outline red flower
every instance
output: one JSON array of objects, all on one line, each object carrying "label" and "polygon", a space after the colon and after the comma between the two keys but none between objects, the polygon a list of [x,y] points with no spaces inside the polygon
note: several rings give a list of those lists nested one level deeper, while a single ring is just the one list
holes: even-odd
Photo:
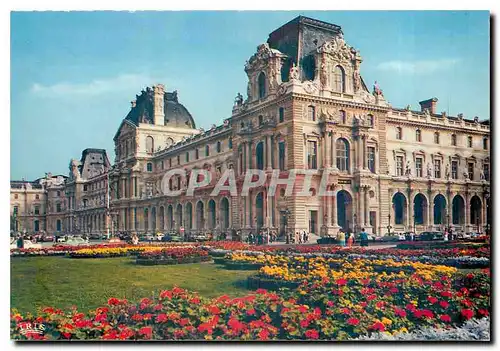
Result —
[{"label": "red flower", "polygon": [[208,307],[208,311],[212,314],[219,314],[221,313],[220,309],[216,306],[215,305],[211,305],[209,306]]},{"label": "red flower", "polygon": [[316,330],[310,329],[305,332],[305,336],[309,339],[318,339],[319,337],[319,332]]},{"label": "red flower", "polygon": [[441,296],[446,297],[452,297],[452,293],[449,291],[442,291],[441,294]]},{"label": "red flower", "polygon": [[355,318],[350,318],[347,320],[347,324],[355,326],[359,324],[359,319]]},{"label": "red flower", "polygon": [[156,316],[156,323],[160,323],[168,321],[168,318],[166,314],[162,313]]},{"label": "red flower", "polygon": [[258,294],[266,294],[267,292],[267,290],[263,289],[257,289],[256,292]]},{"label": "red flower", "polygon": [[189,324],[189,319],[187,318],[183,318],[179,320],[179,324],[182,326],[184,326],[188,324]]},{"label": "red flower", "polygon": [[395,287],[393,287],[388,290],[392,293],[396,293],[400,291]]},{"label": "red flower", "polygon": [[446,309],[449,305],[450,304],[446,301],[443,300],[439,302],[439,305],[444,309]]},{"label": "red flower", "polygon": [[137,314],[134,314],[131,318],[133,319],[131,320],[138,321],[142,321],[143,319],[143,315],[139,314],[135,313]]},{"label": "red flower", "polygon": [[483,316],[488,316],[489,314],[488,310],[484,309],[480,309],[478,310],[478,314],[479,314]]},{"label": "red flower", "polygon": [[245,324],[234,318],[230,318],[227,324],[231,329],[238,333],[244,330],[245,328]]},{"label": "red flower", "polygon": [[430,319],[434,318],[434,316],[433,312],[427,309],[425,309],[421,311],[423,316],[427,318],[431,318]]},{"label": "red flower", "polygon": [[120,300],[116,298],[111,298],[109,299],[108,300],[108,305],[118,305],[120,302]]},{"label": "red flower", "polygon": [[148,326],[147,327],[143,327],[138,331],[139,335],[143,335],[146,339],[151,339],[153,330],[152,331],[152,327]]},{"label": "red flower", "polygon": [[262,330],[258,333],[258,336],[261,341],[262,340],[268,340],[269,336],[269,334],[270,334],[268,330],[264,329]]},{"label": "red flower", "polygon": [[434,304],[439,300],[435,297],[430,296],[429,295],[428,300],[431,304]]},{"label": "red flower", "polygon": [[395,311],[395,315],[401,317],[406,317],[406,315],[407,315],[405,310],[403,309],[397,308],[396,306]]},{"label": "red flower", "polygon": [[166,298],[171,299],[173,295],[171,291],[165,290],[160,293],[160,297],[161,299],[165,299]]},{"label": "red flower", "polygon": [[410,310],[411,311],[415,311],[416,307],[412,304],[410,303],[406,305],[406,309]]},{"label": "red flower", "polygon": [[342,278],[341,278],[337,280],[336,279],[336,284],[340,286],[346,285],[347,284],[347,280]]},{"label": "red flower", "polygon": [[447,323],[451,322],[451,317],[449,315],[445,314],[440,316],[440,320],[444,322],[449,322]]},{"label": "red flower", "polygon": [[246,313],[247,315],[252,316],[250,315],[255,315],[256,313],[255,309],[252,308],[252,309],[247,310]]},{"label": "red flower", "polygon": [[375,322],[370,328],[370,329],[375,330],[377,330],[381,332],[385,331],[385,325],[381,322]]},{"label": "red flower", "polygon": [[303,320],[301,320],[300,323],[299,323],[302,328],[306,328],[308,327],[310,323],[309,320],[305,319]]},{"label": "red flower", "polygon": [[372,294],[370,296],[369,294],[366,298],[368,302],[369,301],[376,299],[376,295]]},{"label": "red flower", "polygon": [[329,307],[333,307],[334,306],[334,302],[329,300],[327,303],[328,308]]},{"label": "red flower", "polygon": [[471,319],[474,315],[474,312],[472,310],[468,309],[462,309],[461,311],[461,315],[467,320]]},{"label": "red flower", "polygon": [[174,336],[175,338],[179,338],[184,337],[186,333],[184,332],[186,331],[180,330],[175,330],[174,332]]},{"label": "red flower", "polygon": [[196,297],[197,298],[192,298],[189,302],[194,304],[198,304],[200,303],[200,299]]}]

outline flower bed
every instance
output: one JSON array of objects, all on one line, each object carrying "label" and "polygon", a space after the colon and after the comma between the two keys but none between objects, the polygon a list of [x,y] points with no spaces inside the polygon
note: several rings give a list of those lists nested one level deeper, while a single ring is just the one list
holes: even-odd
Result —
[{"label": "flower bed", "polygon": [[160,250],[148,251],[141,252],[136,259],[136,264],[145,265],[167,265],[174,264],[193,263],[210,261],[211,257],[206,250],[200,248],[188,247],[175,247],[171,248],[164,248]]},{"label": "flower bed", "polygon": [[[73,309],[64,311],[45,307],[34,316],[28,315],[24,316],[13,309],[11,316],[11,338],[16,339],[70,340],[282,340],[347,340],[364,336],[370,337],[382,332],[394,335],[417,331],[424,327],[441,328],[461,326],[468,320],[489,316],[489,271],[475,274],[459,275],[435,275],[427,277],[416,274],[388,280],[381,274],[367,278],[355,276],[349,278],[327,279],[305,282],[295,289],[286,289],[273,293],[260,289],[254,294],[232,299],[226,296],[213,299],[204,298],[179,288],[163,291],[157,296],[133,303],[115,298],[108,299],[108,304],[86,314]],[[44,334],[21,334],[21,328],[30,323],[44,324]]]}]

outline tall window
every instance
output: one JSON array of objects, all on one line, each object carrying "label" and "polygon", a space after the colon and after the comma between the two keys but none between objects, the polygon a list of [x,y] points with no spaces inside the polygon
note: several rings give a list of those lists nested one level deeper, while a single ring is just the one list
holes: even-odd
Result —
[{"label": "tall window", "polygon": [[180,165],[181,163],[180,159],[180,155],[177,155],[177,165]]},{"label": "tall window", "polygon": [[403,156],[397,156],[396,159],[396,175],[399,176],[403,176]]},{"label": "tall window", "polygon": [[457,144],[457,139],[455,134],[452,134],[451,137],[451,144],[452,146],[456,146]]},{"label": "tall window", "polygon": [[311,169],[317,169],[317,145],[316,141],[308,141],[308,156],[307,154],[308,160],[308,168]]},{"label": "tall window", "polygon": [[336,156],[337,168],[341,171],[349,171],[349,155],[348,142],[344,139],[338,139],[336,142]]},{"label": "tall window", "polygon": [[422,177],[423,172],[422,171],[423,159],[421,158],[416,158],[416,164],[415,162],[416,170],[416,176],[418,177]]},{"label": "tall window", "polygon": [[485,163],[483,165],[483,169],[485,180],[488,181],[490,180],[490,168],[489,164]]},{"label": "tall window", "polygon": [[62,194],[61,193],[60,191],[57,191],[56,195],[57,193],[57,197],[58,197]]},{"label": "tall window", "polygon": [[467,141],[469,149],[470,148],[474,147],[473,146],[473,140],[472,136],[468,136],[468,141]]},{"label": "tall window", "polygon": [[260,115],[258,117],[258,124],[260,127],[263,123],[263,117],[264,116]]},{"label": "tall window", "polygon": [[258,77],[258,85],[259,93],[258,95],[260,99],[264,98],[266,95],[266,78],[264,73],[262,72],[261,72]]},{"label": "tall window", "polygon": [[186,162],[189,162],[189,152],[186,152],[186,157],[185,155]]},{"label": "tall window", "polygon": [[154,150],[154,140],[152,136],[147,136],[146,139],[146,152],[152,154]]},{"label": "tall window", "polygon": [[172,160],[170,157],[169,162],[169,168],[173,167],[172,166]]},{"label": "tall window", "polygon": [[40,209],[39,211],[39,206],[35,206],[34,209],[34,213],[35,215],[39,215]]},{"label": "tall window", "polygon": [[279,109],[279,123],[285,122],[284,121],[284,109],[285,108],[281,107]]},{"label": "tall window", "polygon": [[434,177],[439,179],[440,177],[441,179],[441,160],[439,159],[435,159],[434,162]]},{"label": "tall window", "polygon": [[206,145],[205,150],[205,155],[207,158],[210,154],[210,150],[209,145]]},{"label": "tall window", "polygon": [[396,130],[396,138],[397,140],[401,140],[402,138],[402,129],[401,127],[397,127]]},{"label": "tall window", "polygon": [[195,149],[195,159],[199,159],[199,149]]},{"label": "tall window", "polygon": [[422,140],[421,131],[422,130],[418,129],[416,131],[416,140],[417,142],[421,142]]},{"label": "tall window", "polygon": [[340,66],[336,66],[334,70],[334,78],[333,83],[334,81],[334,88],[333,86],[334,91],[343,93],[344,91],[345,93],[345,73],[342,67]]},{"label": "tall window", "polygon": [[435,144],[439,144],[440,142],[440,136],[439,132],[435,132],[434,135],[434,142]]},{"label": "tall window", "polygon": [[373,173],[375,173],[375,147],[368,147],[368,166],[369,170]]},{"label": "tall window", "polygon": [[346,112],[342,110],[339,111],[340,117],[339,115],[340,119],[340,123],[345,124],[347,123]]},{"label": "tall window", "polygon": [[368,114],[367,117],[368,126],[372,128],[374,127],[374,116],[370,114]]},{"label": "tall window", "polygon": [[57,203],[56,206],[56,212],[59,212],[57,213],[61,212],[61,203]]},{"label": "tall window", "polygon": [[483,149],[486,150],[488,149],[488,140],[485,136],[485,138],[483,138]]},{"label": "tall window", "polygon": [[451,166],[451,173],[452,179],[458,179],[458,161],[452,161]]},{"label": "tall window", "polygon": [[218,140],[216,148],[218,153],[222,152],[221,151],[221,142],[219,141]]},{"label": "tall window", "polygon": [[308,106],[308,119],[311,121],[315,121],[316,117],[315,112],[315,107],[313,106]]},{"label": "tall window", "polygon": [[147,172],[152,172],[153,170],[153,164],[151,163],[147,163]]},{"label": "tall window", "polygon": [[279,142],[279,168],[281,171],[285,170],[285,142]]},{"label": "tall window", "polygon": [[474,180],[474,164],[473,162],[469,162],[468,165],[468,177],[470,180]]},{"label": "tall window", "polygon": [[231,136],[228,141],[228,145],[229,149],[232,149],[233,147],[233,141]]},{"label": "tall window", "polygon": [[161,163],[161,169],[164,170],[164,160],[162,160]]}]

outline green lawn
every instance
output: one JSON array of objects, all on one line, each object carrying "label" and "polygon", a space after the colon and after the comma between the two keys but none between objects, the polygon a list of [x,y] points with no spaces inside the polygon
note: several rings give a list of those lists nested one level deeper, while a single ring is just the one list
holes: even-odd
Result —
[{"label": "green lawn", "polygon": [[177,286],[194,291],[205,297],[213,297],[226,294],[232,297],[241,296],[249,292],[246,288],[246,278],[256,272],[246,271],[227,270],[212,263],[203,263],[162,266],[143,266],[135,265],[133,258],[81,259],[72,259],[64,257],[25,257],[11,259],[11,308],[16,308],[22,312],[35,312],[37,307],[50,306],[64,308],[75,304],[80,311],[84,312],[105,304],[110,297],[125,298],[131,301],[136,301],[141,298],[151,296],[159,291]]}]

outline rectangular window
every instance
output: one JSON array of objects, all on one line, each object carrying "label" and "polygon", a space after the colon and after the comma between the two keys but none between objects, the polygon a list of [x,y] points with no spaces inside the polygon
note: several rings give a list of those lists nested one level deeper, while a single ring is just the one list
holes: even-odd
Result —
[{"label": "rectangular window", "polygon": [[308,168],[311,169],[317,169],[317,145],[316,141],[308,141]]},{"label": "rectangular window", "polygon": [[458,162],[456,161],[452,161],[451,166],[452,179],[458,179]]},{"label": "rectangular window", "polygon": [[468,163],[468,177],[470,180],[474,180],[474,163],[470,163],[472,162]]},{"label": "rectangular window", "polygon": [[197,148],[195,151],[195,159],[199,159],[199,151]]},{"label": "rectangular window", "polygon": [[368,166],[369,170],[373,173],[375,173],[375,148],[373,147],[368,147]]},{"label": "rectangular window", "polygon": [[39,206],[35,206],[34,210],[34,214],[37,215],[39,215]]},{"label": "rectangular window", "polygon": [[172,160],[170,157],[169,162],[169,168],[173,167],[172,166]]},{"label": "rectangular window", "polygon": [[134,188],[134,197],[138,196],[137,195],[137,178],[135,177],[133,178]]},{"label": "rectangular window", "polygon": [[162,159],[161,164],[161,169],[164,170],[164,162]]},{"label": "rectangular window", "polygon": [[181,164],[180,159],[180,155],[178,155],[177,158],[177,165],[180,165]]},{"label": "rectangular window", "polygon": [[421,158],[416,158],[416,164],[415,162],[416,168],[416,176],[418,177],[422,177],[422,169],[423,159]]},{"label": "rectangular window", "polygon": [[473,140],[472,136],[468,136],[468,147],[471,148],[473,147]]},{"label": "rectangular window", "polygon": [[61,205],[62,204],[58,203],[56,205],[56,212],[59,212],[57,213],[61,212]]},{"label": "rectangular window", "polygon": [[308,116],[310,121],[315,121],[315,107],[313,106],[309,106],[308,109]]},{"label": "rectangular window", "polygon": [[490,179],[490,175],[489,168],[490,168],[489,164],[486,164],[486,162],[483,166],[484,177],[486,181],[489,181]]},{"label": "rectangular window", "polygon": [[177,177],[177,189],[181,189],[181,177]]},{"label": "rectangular window", "polygon": [[186,162],[189,162],[189,152],[186,152]]},{"label": "rectangular window", "polygon": [[285,108],[281,107],[279,109],[279,123],[285,122],[284,121],[284,109]]},{"label": "rectangular window", "polygon": [[285,170],[285,142],[279,142],[279,168],[281,171]]},{"label": "rectangular window", "polygon": [[86,183],[83,187],[83,191],[87,191],[87,186]]},{"label": "rectangular window", "polygon": [[399,176],[403,176],[403,156],[397,156],[396,159],[396,175]]},{"label": "rectangular window", "polygon": [[435,159],[434,162],[434,177],[437,178],[441,178],[441,160],[439,159]]},{"label": "rectangular window", "polygon": [[488,149],[488,140],[489,139],[485,138],[483,140],[483,149],[486,150]]}]

